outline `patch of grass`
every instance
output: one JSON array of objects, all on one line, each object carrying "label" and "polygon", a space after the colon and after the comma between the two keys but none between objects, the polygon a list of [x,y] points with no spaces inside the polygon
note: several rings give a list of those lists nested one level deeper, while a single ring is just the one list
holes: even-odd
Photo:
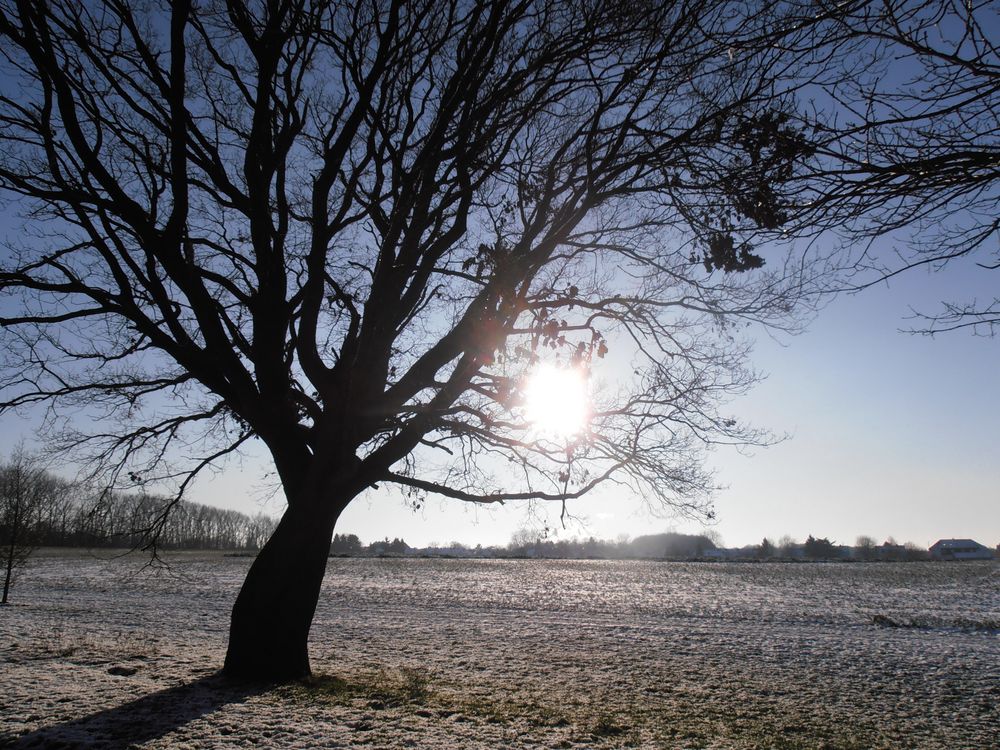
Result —
[{"label": "patch of grass", "polygon": [[512,697],[509,693],[497,693],[492,695],[471,694],[452,695],[449,707],[453,713],[460,714],[493,724],[509,724],[521,722],[536,728],[557,728],[569,726],[571,723],[562,707],[557,707],[529,698]]},{"label": "patch of grass", "polygon": [[336,675],[316,675],[282,689],[283,696],[291,699],[345,704],[358,699],[367,699],[372,709],[391,708],[407,705],[424,705],[432,701],[433,695],[427,674],[419,670],[404,667],[398,669],[356,674],[346,679]]},{"label": "patch of grass", "polygon": [[581,700],[555,692],[542,694],[513,689],[470,689],[469,685],[442,684],[425,671],[404,667],[391,667],[351,674],[345,677],[325,673],[276,690],[278,699],[349,707],[363,711],[357,729],[370,728],[370,711],[399,710],[430,722],[462,721],[503,726],[538,737],[545,737],[550,747],[564,747],[568,743],[596,748],[663,747],[703,748],[720,745],[738,750],[766,747],[775,750],[870,750],[892,746],[880,732],[865,726],[842,727],[804,720],[801,716],[782,711],[775,715],[773,706],[759,706],[759,710],[734,712],[708,706],[647,701],[634,704]]},{"label": "patch of grass", "polygon": [[616,737],[627,732],[628,728],[619,723],[615,718],[607,715],[601,715],[590,728],[590,734],[596,738],[605,738]]},{"label": "patch of grass", "polygon": [[428,675],[424,671],[403,667],[398,672],[398,681],[394,687],[406,698],[407,702],[416,703],[426,703],[431,696]]},{"label": "patch of grass", "polygon": [[[406,709],[423,718],[453,721],[471,721],[498,724],[525,724],[532,727],[556,729],[573,725],[583,726],[583,722],[574,722],[563,706],[554,706],[538,701],[529,696],[518,697],[502,691],[483,695],[434,684],[432,675],[422,670],[404,667],[355,673],[346,677],[330,674],[318,674],[299,682],[277,688],[275,696],[283,700],[344,706],[361,704],[369,710]],[[609,719],[602,727],[609,737],[620,734],[617,724]]]},{"label": "patch of grass", "polygon": [[896,628],[930,630],[950,630],[974,632],[981,632],[992,634],[1000,632],[1000,620],[993,620],[989,619],[975,620],[964,618],[930,618],[926,617],[894,618],[877,612],[872,618],[872,624],[885,628]]},{"label": "patch of grass", "polygon": [[287,690],[293,691],[293,697],[323,698],[338,703],[356,696],[360,694],[359,686],[335,675],[314,675],[289,686],[285,686]]},{"label": "patch of grass", "polygon": [[153,640],[128,631],[121,631],[98,635],[82,634],[75,631],[65,631],[60,628],[56,628],[32,646],[30,653],[25,654],[27,658],[38,659],[50,659],[55,658],[70,659],[75,663],[98,664],[113,660],[145,660],[159,654],[159,647]]},{"label": "patch of grass", "polygon": [[892,746],[874,734],[865,733],[858,727],[814,725],[788,716],[756,716],[725,714],[710,709],[700,713],[687,710],[665,712],[649,718],[645,726],[650,729],[656,740],[669,747],[699,748],[717,746],[742,750],[765,748],[772,750],[873,750]]}]

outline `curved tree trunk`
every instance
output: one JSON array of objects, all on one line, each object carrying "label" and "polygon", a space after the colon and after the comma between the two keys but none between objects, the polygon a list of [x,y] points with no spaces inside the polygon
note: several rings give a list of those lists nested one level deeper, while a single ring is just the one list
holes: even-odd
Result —
[{"label": "curved tree trunk", "polygon": [[307,646],[308,636],[326,567],[335,523],[343,505],[328,502],[299,503],[289,506],[274,533],[261,550],[250,569],[233,608],[228,648],[224,669],[226,676],[249,680],[286,681],[307,676],[311,674]]}]

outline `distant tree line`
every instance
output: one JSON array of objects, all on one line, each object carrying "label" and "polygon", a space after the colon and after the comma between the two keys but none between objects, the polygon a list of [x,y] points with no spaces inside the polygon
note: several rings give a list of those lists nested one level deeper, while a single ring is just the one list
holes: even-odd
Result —
[{"label": "distant tree line", "polygon": [[672,532],[638,536],[633,539],[623,536],[615,540],[603,540],[592,537],[583,540],[577,538],[554,540],[539,538],[530,539],[530,534],[522,533],[515,534],[507,548],[508,552],[522,556],[554,558],[613,559],[686,559],[699,558],[717,548],[716,543],[706,535],[692,535]]},{"label": "distant tree line", "polygon": [[277,521],[262,513],[252,516],[236,511],[181,500],[166,512],[170,503],[167,498],[146,494],[110,493],[94,493],[39,468],[35,460],[20,454],[0,465],[0,549],[27,549],[42,546],[107,547],[143,547],[154,535],[159,549],[255,550],[261,547],[274,530]]},{"label": "distant tree line", "polygon": [[787,535],[775,541],[765,537],[759,544],[736,548],[722,548],[720,539],[713,531],[700,535],[669,533],[644,535],[633,538],[624,535],[615,540],[590,538],[549,539],[546,532],[520,528],[507,545],[487,546],[478,545],[472,546],[456,541],[445,544],[432,543],[424,548],[409,547],[402,539],[376,541],[366,544],[355,534],[335,534],[330,554],[338,556],[424,556],[491,558],[596,559],[663,559],[686,560],[709,559],[760,560],[803,560],[914,561],[930,559],[929,551],[911,542],[901,544],[890,538],[880,544],[871,536],[859,536],[853,546],[838,544],[826,537],[809,536],[802,543]]},{"label": "distant tree line", "polygon": [[198,503],[182,500],[163,517],[167,502],[166,498],[142,494],[118,494],[89,508],[85,505],[77,509],[79,522],[68,538],[61,526],[58,530],[50,527],[44,545],[140,547],[159,523],[161,527],[156,533],[156,546],[162,549],[217,550],[259,550],[273,532],[277,521],[262,512],[252,516],[235,510],[218,508]]},{"label": "distant tree line", "polygon": [[830,560],[847,559],[865,561],[908,561],[929,559],[929,554],[927,550],[911,542],[903,544],[898,543],[891,537],[880,545],[873,537],[863,535],[858,537],[853,546],[839,545],[825,537],[819,538],[809,535],[805,541],[800,543],[788,536],[783,536],[777,543],[765,537],[760,544],[735,550],[734,557],[753,557],[759,559],[789,559]]},{"label": "distant tree line", "polygon": [[412,549],[407,545],[403,539],[395,538],[390,541],[387,536],[384,540],[364,545],[356,534],[335,534],[332,541],[330,554],[334,556],[377,556],[381,555],[398,556],[412,553]]},{"label": "distant tree line", "polygon": [[354,534],[335,534],[330,553],[336,556],[415,556],[476,557],[492,558],[533,557],[551,559],[688,559],[703,557],[708,551],[716,549],[716,544],[708,536],[668,533],[640,536],[633,539],[622,537],[614,541],[591,537],[584,539],[575,538],[554,540],[541,533],[526,528],[516,531],[508,545],[490,546],[469,546],[457,541],[444,545],[434,543],[424,548],[412,548],[399,538],[376,541],[366,545]]}]

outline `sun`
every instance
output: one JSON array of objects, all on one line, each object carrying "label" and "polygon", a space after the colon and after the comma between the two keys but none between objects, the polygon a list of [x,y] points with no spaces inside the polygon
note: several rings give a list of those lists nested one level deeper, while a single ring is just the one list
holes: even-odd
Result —
[{"label": "sun", "polygon": [[591,406],[586,376],[578,368],[541,364],[536,367],[528,374],[524,392],[526,415],[529,421],[541,432],[556,437],[572,437],[585,430],[591,414]]}]

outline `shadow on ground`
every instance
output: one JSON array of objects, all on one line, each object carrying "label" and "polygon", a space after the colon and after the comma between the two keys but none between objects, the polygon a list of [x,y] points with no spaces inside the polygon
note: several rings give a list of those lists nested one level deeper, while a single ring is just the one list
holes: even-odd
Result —
[{"label": "shadow on ground", "polygon": [[195,681],[149,694],[130,702],[79,718],[47,726],[13,738],[0,738],[0,748],[105,748],[112,750],[123,748],[161,738],[190,722],[209,714],[228,704],[241,702],[249,697],[266,691],[274,687],[266,684],[251,685],[230,681],[217,673]]}]

